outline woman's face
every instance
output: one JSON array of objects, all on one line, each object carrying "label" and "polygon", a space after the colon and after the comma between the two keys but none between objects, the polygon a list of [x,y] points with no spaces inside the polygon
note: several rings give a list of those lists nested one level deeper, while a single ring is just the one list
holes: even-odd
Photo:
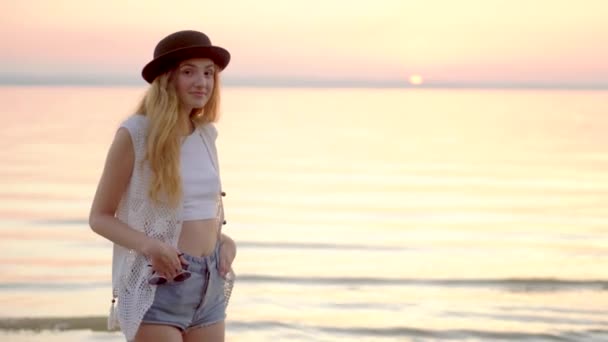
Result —
[{"label": "woman's face", "polygon": [[176,90],[183,109],[189,113],[195,108],[202,108],[207,102],[211,96],[214,86],[214,80],[215,66],[212,60],[207,58],[196,58],[183,61],[179,65],[177,69],[176,86]]}]

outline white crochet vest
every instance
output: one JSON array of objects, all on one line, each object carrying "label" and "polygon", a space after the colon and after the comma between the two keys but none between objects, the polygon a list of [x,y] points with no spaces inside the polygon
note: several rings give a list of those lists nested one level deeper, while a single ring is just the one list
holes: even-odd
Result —
[{"label": "white crochet vest", "polygon": [[[117,210],[116,217],[133,228],[177,248],[178,239],[181,233],[183,204],[181,201],[175,209],[165,203],[157,203],[150,200],[148,195],[151,173],[148,163],[144,161],[146,146],[147,120],[145,116],[136,114],[128,118],[121,126],[128,127],[130,132],[135,154],[135,162],[129,185],[120,202]],[[142,255],[114,243],[113,250],[112,277],[112,304],[108,321],[108,330],[120,328],[128,341],[133,340],[143,317],[152,304],[155,294],[156,287],[149,285],[147,281],[148,277],[147,259]],[[213,124],[207,124],[196,129],[208,150],[217,169],[219,170],[217,154],[215,143],[217,132]],[[218,194],[218,207],[219,222],[223,222],[223,207],[220,194]]]}]

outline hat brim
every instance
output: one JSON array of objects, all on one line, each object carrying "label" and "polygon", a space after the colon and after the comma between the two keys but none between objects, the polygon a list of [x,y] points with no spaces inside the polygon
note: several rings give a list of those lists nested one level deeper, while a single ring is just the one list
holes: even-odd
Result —
[{"label": "hat brim", "polygon": [[216,46],[194,46],[171,51],[152,60],[142,69],[142,76],[148,83],[152,83],[157,76],[177,66],[182,61],[193,58],[209,58],[222,70],[227,66],[230,60],[230,54],[226,49]]}]

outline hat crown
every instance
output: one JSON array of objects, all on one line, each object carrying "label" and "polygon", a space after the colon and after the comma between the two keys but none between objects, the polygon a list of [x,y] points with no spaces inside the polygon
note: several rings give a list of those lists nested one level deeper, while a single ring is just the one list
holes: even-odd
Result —
[{"label": "hat crown", "polygon": [[225,49],[221,47],[212,45],[211,41],[207,35],[199,31],[185,30],[173,33],[162,39],[155,47],[153,60],[146,64],[142,70],[142,76],[148,83],[152,83],[157,76],[179,65],[180,62],[192,58],[209,58],[218,66],[220,71],[224,69],[230,61],[230,53]]},{"label": "hat crown", "polygon": [[155,58],[173,51],[185,48],[194,47],[207,47],[212,46],[211,42],[207,35],[201,32],[188,30],[173,33],[161,40],[157,45],[154,51],[154,58]]}]

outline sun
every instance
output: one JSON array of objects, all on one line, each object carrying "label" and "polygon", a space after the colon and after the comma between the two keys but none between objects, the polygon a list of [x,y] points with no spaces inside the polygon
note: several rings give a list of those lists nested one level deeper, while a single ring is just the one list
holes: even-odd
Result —
[{"label": "sun", "polygon": [[418,75],[411,75],[409,78],[409,83],[413,85],[420,85],[423,83],[423,79],[422,76]]}]

